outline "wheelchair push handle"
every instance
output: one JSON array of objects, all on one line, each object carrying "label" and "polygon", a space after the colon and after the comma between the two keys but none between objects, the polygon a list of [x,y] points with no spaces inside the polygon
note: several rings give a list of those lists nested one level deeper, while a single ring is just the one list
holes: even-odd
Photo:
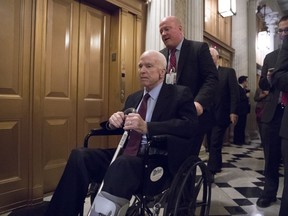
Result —
[{"label": "wheelchair push handle", "polygon": [[125,115],[128,115],[130,113],[136,113],[137,112],[135,108],[133,107],[129,108],[127,108],[124,112]]}]

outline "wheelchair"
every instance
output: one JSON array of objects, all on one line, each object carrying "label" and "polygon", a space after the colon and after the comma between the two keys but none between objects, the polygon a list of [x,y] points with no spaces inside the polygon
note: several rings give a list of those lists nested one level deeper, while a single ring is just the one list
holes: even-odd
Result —
[{"label": "wheelchair", "polygon": [[[156,149],[162,152],[167,148],[167,139],[169,139],[169,135],[153,136],[148,143],[144,153],[144,179],[141,191],[133,196],[125,216],[156,216],[160,215],[169,216],[192,216],[197,215],[204,216],[209,215],[211,196],[211,175],[207,168],[206,164],[196,156],[189,156],[180,166],[175,175],[171,174],[168,170],[168,159],[167,154],[151,154],[151,151]],[[88,149],[89,139],[93,136],[102,136],[121,135],[124,131],[119,129],[113,130],[108,130],[103,127],[99,129],[91,129],[84,139],[84,147]],[[90,196],[91,205],[92,204],[100,186],[96,183],[92,182],[89,189],[87,196]]]}]

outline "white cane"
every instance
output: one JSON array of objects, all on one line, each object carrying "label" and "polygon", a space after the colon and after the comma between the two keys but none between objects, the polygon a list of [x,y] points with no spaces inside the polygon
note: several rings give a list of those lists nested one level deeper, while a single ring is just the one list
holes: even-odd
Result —
[{"label": "white cane", "polygon": [[[118,156],[121,149],[123,148],[129,134],[129,132],[128,131],[124,131],[124,132],[120,140],[116,150],[110,163],[110,165],[113,163]],[[124,111],[125,116],[126,115],[128,115],[130,113],[135,113],[136,111],[136,109],[134,108],[129,108]],[[99,188],[96,196],[100,193],[104,184],[104,180],[103,180]],[[88,212],[87,216],[90,216],[92,208],[94,204],[94,202],[93,202]]]}]

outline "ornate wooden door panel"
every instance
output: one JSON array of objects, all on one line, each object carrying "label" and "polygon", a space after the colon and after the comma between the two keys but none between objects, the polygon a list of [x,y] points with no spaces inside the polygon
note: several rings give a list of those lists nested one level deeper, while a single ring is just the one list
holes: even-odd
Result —
[{"label": "ornate wooden door panel", "polygon": [[[110,17],[109,15],[94,8],[81,4],[80,9],[80,21],[79,52],[79,60],[78,83],[78,99],[77,126],[78,142],[77,144],[82,145],[84,136],[92,128],[98,127],[100,122],[108,118],[108,82],[110,70],[109,67],[109,52],[110,30]],[[94,140],[94,142],[99,147],[105,147],[106,145],[105,138]]]},{"label": "ornate wooden door panel", "polygon": [[27,199],[28,195],[29,154],[31,150],[29,143],[31,131],[31,110],[30,103],[31,99],[29,93],[31,87],[30,82],[31,58],[30,50],[31,48],[32,0],[2,0],[0,3],[0,29],[1,27],[0,41],[0,131],[0,211],[6,208],[12,207],[16,202],[20,203]]},{"label": "ornate wooden door panel", "polygon": [[[36,47],[35,68],[35,89],[34,94],[35,99],[34,108],[35,112],[34,131],[34,141],[35,151],[43,152],[42,156],[43,184],[44,193],[54,190],[61,176],[71,149],[76,147],[76,117],[77,113],[76,109],[77,93],[78,39],[79,7],[79,3],[69,0],[48,0],[43,2],[42,6],[47,13],[43,15],[43,21],[36,30],[37,34],[36,41],[42,39],[42,47]],[[35,155],[35,161],[42,160]],[[35,173],[39,168],[34,166]]]}]

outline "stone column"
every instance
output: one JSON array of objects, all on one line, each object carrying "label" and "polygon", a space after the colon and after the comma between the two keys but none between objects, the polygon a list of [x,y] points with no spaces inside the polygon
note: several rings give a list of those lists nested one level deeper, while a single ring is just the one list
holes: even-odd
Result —
[{"label": "stone column", "polygon": [[247,119],[246,131],[250,138],[254,139],[257,134],[257,130],[256,119],[254,110],[255,110],[254,94],[256,90],[257,85],[256,76],[257,72],[256,63],[256,33],[256,17],[255,13],[257,5],[257,0],[236,0],[236,4],[237,12],[236,16],[232,16],[232,46],[235,50],[235,53],[232,66],[235,70],[238,77],[242,75],[248,76],[249,86],[251,91],[250,95],[251,111]]},{"label": "stone column", "polygon": [[161,39],[159,31],[159,24],[162,18],[163,18],[172,14],[172,10],[173,10],[172,6],[172,2],[174,2],[174,0],[152,0],[148,5],[147,18],[146,39],[146,50],[154,49],[155,50],[160,50],[165,47]]},{"label": "stone column", "polygon": [[255,112],[254,113],[255,107],[255,103],[253,99],[254,94],[256,90],[257,86],[256,73],[257,75],[256,60],[256,36],[257,32],[256,17],[255,12],[257,8],[257,4],[256,0],[249,0],[248,5],[248,14],[247,14],[249,26],[248,24],[248,71],[249,87],[251,91],[250,95],[251,109],[250,115],[248,116],[247,125],[247,129],[249,132],[250,136],[253,140],[257,135],[257,127],[255,119],[256,119]]},{"label": "stone column", "polygon": [[185,29],[185,37],[188,39],[199,41],[203,41],[203,37],[204,27],[203,23],[204,21],[204,1],[202,0],[196,0],[190,1],[192,0],[186,0],[186,10]]}]

